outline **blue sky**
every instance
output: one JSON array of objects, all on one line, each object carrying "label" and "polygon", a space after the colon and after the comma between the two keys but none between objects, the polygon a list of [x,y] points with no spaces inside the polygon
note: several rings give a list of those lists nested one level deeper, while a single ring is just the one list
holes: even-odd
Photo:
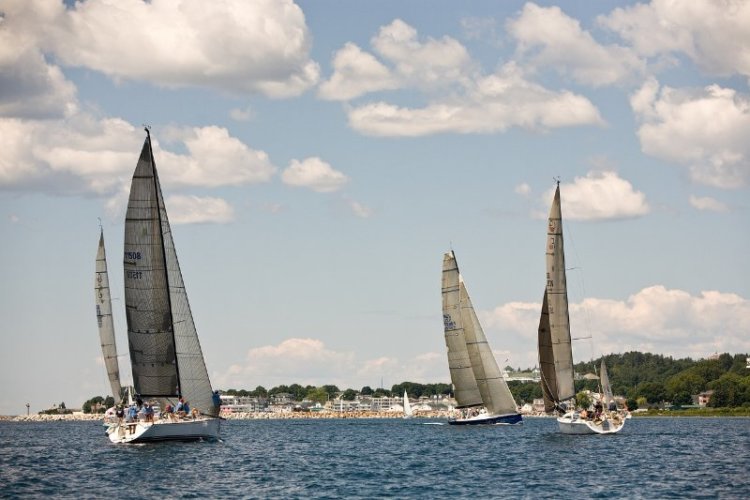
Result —
[{"label": "blue sky", "polygon": [[440,285],[442,254],[453,247],[473,301],[500,364],[526,368],[536,364],[536,331],[544,282],[545,219],[556,177],[561,180],[573,336],[593,336],[573,345],[577,361],[630,349],[698,359],[717,352],[750,353],[750,273],[747,265],[750,170],[750,2],[595,2],[311,1],[82,1],[0,0],[0,220],[3,285],[0,289],[0,414],[22,413],[28,401],[34,412],[64,400],[71,407],[107,390],[93,306],[94,262],[101,218],[106,241],[123,378],[130,379],[122,297],[122,235],[127,188],[149,123],[181,266],[211,379],[216,388],[335,383],[342,388],[449,380],[442,329]]}]

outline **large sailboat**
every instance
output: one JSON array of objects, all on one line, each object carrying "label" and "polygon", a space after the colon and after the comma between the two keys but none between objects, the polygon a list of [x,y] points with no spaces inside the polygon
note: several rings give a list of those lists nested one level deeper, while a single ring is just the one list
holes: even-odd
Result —
[{"label": "large sailboat", "polygon": [[166,440],[184,440],[218,438],[220,431],[219,408],[215,401],[182,278],[153,155],[150,133],[146,128],[147,135],[132,180],[125,222],[124,253],[124,279],[127,326],[134,387],[139,399],[147,403],[158,403],[163,410],[169,405],[177,406],[183,400],[191,406],[192,412],[186,415],[176,413],[166,418],[142,419],[110,426],[107,433],[114,443],[133,443]]},{"label": "large sailboat", "polygon": [[103,230],[101,230],[96,257],[94,290],[95,298],[96,314],[103,357],[112,395],[116,404],[122,399],[123,393],[120,379],[119,368],[112,312],[111,295],[110,291],[105,247],[103,235]]},{"label": "large sailboat", "polygon": [[[560,194],[559,182],[558,182],[549,215],[546,251],[546,283],[538,332],[538,348],[541,376],[541,381],[546,413],[563,414],[557,418],[560,431],[566,434],[609,434],[618,432],[624,426],[624,419],[616,412],[589,413],[585,411],[578,412],[575,408],[575,397],[574,376],[569,317]],[[571,408],[566,404],[572,400]]]},{"label": "large sailboat", "polygon": [[522,418],[517,409],[516,403],[502,375],[479,322],[460,274],[454,251],[445,253],[443,261],[442,289],[444,332],[448,353],[448,363],[459,415],[448,420],[450,425],[502,424],[516,424],[522,422]]}]

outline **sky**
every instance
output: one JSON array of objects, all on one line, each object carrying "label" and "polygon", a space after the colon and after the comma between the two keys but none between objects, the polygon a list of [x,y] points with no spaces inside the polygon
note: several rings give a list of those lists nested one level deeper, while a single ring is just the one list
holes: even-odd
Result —
[{"label": "sky", "polygon": [[333,384],[342,389],[449,381],[441,314],[442,254],[453,248],[471,298],[500,365],[527,368],[537,365],[536,336],[544,284],[546,218],[557,178],[561,188],[574,356],[576,361],[635,350],[697,360],[718,353],[750,353],[750,140],[750,1],[557,2],[417,0],[226,0],[218,3],[199,0],[0,0],[0,320],[0,414],[35,412],[61,402],[72,408],[108,391],[94,308],[94,268],[100,225],[106,241],[122,379],[129,380],[122,269],[123,225],[128,189],[148,124],[182,271],[212,384],[218,389]]}]

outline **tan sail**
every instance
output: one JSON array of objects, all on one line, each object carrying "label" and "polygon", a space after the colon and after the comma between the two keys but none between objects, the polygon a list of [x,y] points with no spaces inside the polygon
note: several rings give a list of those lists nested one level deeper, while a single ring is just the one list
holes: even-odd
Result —
[{"label": "tan sail", "polygon": [[460,301],[459,270],[453,251],[444,254],[442,277],[442,290],[444,333],[447,349],[449,369],[458,408],[478,406],[483,404],[471,364],[467,347],[461,312]]}]

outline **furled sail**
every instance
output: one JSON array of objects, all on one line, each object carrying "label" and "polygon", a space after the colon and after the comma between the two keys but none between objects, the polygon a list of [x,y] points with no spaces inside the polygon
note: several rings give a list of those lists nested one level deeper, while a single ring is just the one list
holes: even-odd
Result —
[{"label": "furled sail", "polygon": [[601,362],[600,376],[600,380],[603,400],[603,405],[608,406],[614,399],[610,383],[606,366],[603,358]]},{"label": "furled sail", "polygon": [[102,230],[100,236],[96,258],[95,279],[95,296],[96,314],[103,357],[113,397],[118,402],[122,396],[122,389],[119,374],[119,369],[112,311],[105,247]]},{"label": "furled sail", "polygon": [[444,329],[444,334],[447,348],[449,369],[458,408],[478,406],[483,404],[471,364],[466,343],[460,305],[459,269],[453,251],[444,254],[442,277],[442,294]]},{"label": "furled sail", "polygon": [[125,223],[125,243],[124,250],[125,294],[129,344],[135,390],[143,397],[183,397],[194,407],[205,413],[215,415],[216,411],[212,401],[212,392],[206,368],[183,282],[152,151],[150,135],[147,136],[132,181]]},{"label": "furled sail", "polygon": [[550,412],[556,403],[575,397],[571,341],[568,306],[560,195],[558,183],[549,215],[546,254],[546,285],[538,333],[540,365],[543,392],[545,397],[545,409]]},{"label": "furled sail", "polygon": [[514,399],[504,379],[478,319],[463,281],[459,281],[460,291],[461,317],[464,328],[465,339],[470,361],[481,398],[489,413],[495,415],[499,415],[517,412],[517,407]]}]

